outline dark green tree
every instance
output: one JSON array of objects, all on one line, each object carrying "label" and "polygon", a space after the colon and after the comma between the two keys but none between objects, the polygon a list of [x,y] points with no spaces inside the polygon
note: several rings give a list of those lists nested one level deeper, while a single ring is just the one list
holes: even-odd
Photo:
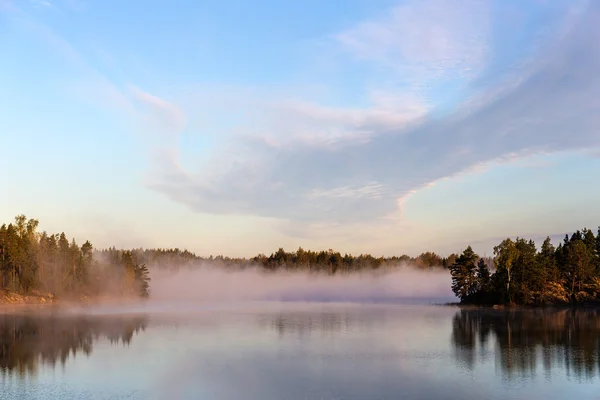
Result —
[{"label": "dark green tree", "polygon": [[514,299],[521,304],[526,304],[534,301],[533,297],[539,297],[543,289],[544,283],[543,274],[539,265],[536,260],[537,252],[535,244],[532,240],[527,240],[522,238],[518,238],[515,243],[515,247],[517,256],[513,268],[513,274],[515,278],[515,290],[514,295],[519,298]]},{"label": "dark green tree", "polygon": [[478,289],[478,285],[476,273],[477,269],[476,264],[479,257],[472,249],[469,245],[450,268],[452,280],[452,289],[455,295],[463,301],[469,296],[475,293]]},{"label": "dark green tree", "polygon": [[486,261],[481,257],[477,265],[477,272],[478,290],[485,292],[490,290],[491,281],[491,277],[489,268]]}]

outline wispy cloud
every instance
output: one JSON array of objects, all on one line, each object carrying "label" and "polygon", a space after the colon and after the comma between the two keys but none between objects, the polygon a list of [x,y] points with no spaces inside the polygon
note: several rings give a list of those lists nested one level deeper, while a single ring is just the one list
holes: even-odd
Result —
[{"label": "wispy cloud", "polygon": [[313,189],[307,196],[309,200],[313,200],[321,198],[330,198],[334,199],[339,198],[360,198],[365,197],[376,198],[380,198],[387,190],[386,186],[375,182],[361,187],[346,186],[325,190]]},{"label": "wispy cloud", "polygon": [[[11,12],[16,16],[15,20],[28,32],[36,37],[61,59],[67,68],[72,72],[68,80],[63,81],[63,87],[85,102],[113,110],[117,113],[135,121],[141,121],[141,130],[147,132],[157,132],[161,135],[168,134],[175,136],[184,128],[187,122],[185,114],[175,105],[132,84],[118,68],[115,61],[110,53],[100,48],[93,48],[91,52],[80,51],[72,42],[33,16],[34,13],[9,2]],[[30,0],[28,4],[38,7],[57,7],[54,3],[41,0]],[[78,0],[71,0],[64,3],[68,8],[79,10],[86,4]],[[114,74],[108,74],[98,67],[99,61],[103,62],[106,70],[111,70]],[[88,57],[90,53],[98,55],[99,60]],[[167,145],[173,145],[172,141]]]},{"label": "wispy cloud", "polygon": [[29,0],[30,4],[34,7],[41,8],[51,8],[53,7],[53,3],[49,1],[45,0]]},{"label": "wispy cloud", "polygon": [[148,130],[157,130],[162,133],[177,134],[186,126],[186,116],[177,106],[157,96],[146,92],[134,86],[130,86],[128,91],[135,100],[142,106],[140,111],[149,118],[147,126]]},{"label": "wispy cloud", "polygon": [[[84,101],[119,110],[120,112],[131,113],[131,102],[121,86],[114,82],[105,74],[94,67],[93,63],[82,54],[71,42],[34,16],[35,12],[18,7],[13,4],[10,9],[16,23],[20,25],[25,31],[35,37],[61,59],[71,72],[69,80],[63,83],[65,90],[71,90]],[[57,7],[52,3],[47,4],[36,0],[29,3],[42,7]]]},{"label": "wispy cloud", "polygon": [[491,3],[487,1],[472,0],[452,4],[439,0],[414,1],[410,0],[392,9],[390,13],[375,19],[362,22],[357,26],[336,35],[336,39],[351,54],[361,60],[374,62],[381,67],[396,72],[395,79],[406,86],[410,90],[425,96],[430,95],[433,87],[448,79],[452,79],[455,84],[463,84],[480,73],[488,60],[491,18]]},{"label": "wispy cloud", "polygon": [[[291,110],[307,119],[312,132],[329,125],[340,129],[371,130],[368,140],[353,141],[337,146],[323,146],[312,141],[296,141],[293,146],[282,146],[267,141],[247,140],[238,142],[237,158],[212,176],[194,176],[173,163],[162,169],[163,176],[154,176],[151,187],[198,211],[216,213],[249,214],[316,223],[357,223],[398,213],[398,200],[415,190],[438,180],[499,159],[527,154],[591,147],[599,145],[600,107],[596,94],[600,92],[600,50],[594,41],[600,34],[599,7],[592,3],[573,29],[549,46],[531,71],[508,91],[497,91],[480,104],[471,104],[468,113],[452,114],[443,118],[405,118],[392,112],[372,123],[373,114],[366,112],[353,114],[296,103]],[[402,8],[395,10],[381,29],[368,22],[340,35],[340,39],[364,58],[391,59],[398,54],[418,70],[423,63],[437,65],[426,75],[435,77],[437,72],[460,74],[480,69],[489,51],[483,39],[477,33],[487,22],[471,21],[471,13],[486,14],[488,9],[478,3],[473,5],[475,11],[462,11],[457,17],[454,5],[441,8],[440,3],[434,6],[418,6],[416,13],[429,13],[440,20],[441,26],[405,39],[395,38],[406,32],[395,27],[410,23],[411,13]],[[386,189],[374,195],[357,195],[374,191],[355,188],[369,188],[374,182]],[[370,50],[361,43],[382,42],[379,49]],[[467,21],[475,23],[472,30]]]},{"label": "wispy cloud", "polygon": [[[462,2],[458,5],[437,1],[407,1],[384,15],[333,35],[335,44],[346,54],[339,62],[362,60],[373,74],[364,80],[364,97],[351,106],[308,100],[298,95],[271,95],[268,89],[244,92],[244,99],[206,96],[205,104],[179,104],[173,97],[137,87],[125,77],[117,82],[92,66],[71,43],[43,25],[30,21],[29,27],[81,73],[79,86],[96,100],[119,109],[142,124],[142,132],[158,133],[152,142],[152,168],[146,180],[149,187],[198,212],[220,214],[244,214],[282,219],[282,229],[334,235],[351,226],[361,232],[357,237],[393,229],[409,229],[401,223],[403,207],[410,195],[440,180],[529,154],[597,147],[600,141],[600,80],[600,50],[594,41],[600,34],[599,8],[593,1],[585,12],[571,13],[572,23],[530,63],[515,69],[509,83],[491,86],[474,81],[488,70],[494,59],[492,6],[487,2]],[[239,121],[234,134],[227,137],[230,142],[199,161],[198,171],[184,168],[181,153],[194,157],[193,149],[180,148],[180,135],[196,122],[198,116],[212,113],[211,102],[218,104],[221,119],[236,119],[234,104],[253,116]],[[434,114],[434,105],[457,86],[469,89],[454,113]]]},{"label": "wispy cloud", "polygon": [[427,110],[425,105],[413,99],[405,99],[399,100],[389,99],[375,99],[369,108],[347,108],[326,106],[304,101],[281,101],[274,105],[266,108],[260,133],[261,137],[273,145],[286,145],[293,146],[298,143],[319,146],[343,146],[353,143],[363,143],[369,141],[373,136],[397,130],[407,126],[425,115]]}]

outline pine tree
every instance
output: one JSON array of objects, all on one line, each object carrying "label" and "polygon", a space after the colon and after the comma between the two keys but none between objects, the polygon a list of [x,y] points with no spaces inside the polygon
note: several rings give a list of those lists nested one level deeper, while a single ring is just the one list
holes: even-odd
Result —
[{"label": "pine tree", "polygon": [[536,259],[537,253],[535,242],[521,238],[518,238],[515,243],[516,254],[517,256],[513,267],[514,271],[515,283],[517,291],[515,293],[518,297],[517,301],[522,304],[526,304],[530,302],[534,296],[538,295],[542,292],[544,283],[544,277],[540,266]]},{"label": "pine tree", "polygon": [[472,249],[469,245],[450,268],[452,279],[452,289],[455,295],[463,301],[469,296],[475,293],[478,288],[478,284],[476,274],[476,263],[479,257]]},{"label": "pine tree", "polygon": [[544,241],[537,256],[537,262],[542,275],[543,281],[541,293],[542,300],[543,298],[544,300],[549,282],[559,282],[559,273],[557,265],[556,256],[557,251],[552,244],[549,236]]},{"label": "pine tree", "polygon": [[149,297],[150,291],[150,287],[149,283],[151,280],[148,269],[145,264],[137,264],[135,271],[135,279],[138,289],[138,294],[143,298]]},{"label": "pine tree", "polygon": [[490,278],[490,272],[487,264],[483,258],[480,259],[477,265],[477,271],[478,289],[481,291],[486,292],[489,290],[491,281]]}]

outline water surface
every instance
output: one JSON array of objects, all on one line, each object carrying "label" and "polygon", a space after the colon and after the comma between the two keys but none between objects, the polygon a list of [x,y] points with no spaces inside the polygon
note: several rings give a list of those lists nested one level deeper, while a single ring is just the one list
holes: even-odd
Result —
[{"label": "water surface", "polygon": [[432,306],[360,304],[250,303],[208,306],[167,304],[124,309],[94,307],[85,312],[35,311],[16,311],[0,314],[0,399],[24,399],[326,399],[595,399],[600,398],[600,312],[583,310],[485,311]]}]

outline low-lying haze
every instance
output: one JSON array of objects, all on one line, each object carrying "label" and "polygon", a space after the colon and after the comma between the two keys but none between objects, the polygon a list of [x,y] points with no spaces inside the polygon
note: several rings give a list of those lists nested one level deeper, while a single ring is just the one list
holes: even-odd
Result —
[{"label": "low-lying haze", "polygon": [[253,268],[249,268],[231,271],[205,264],[197,267],[171,272],[152,269],[151,302],[173,301],[198,303],[203,302],[274,301],[378,302],[395,301],[442,302],[454,299],[450,286],[450,274],[445,270],[421,270],[404,266],[382,272],[364,272],[342,275],[311,274],[306,272],[266,272]]}]

